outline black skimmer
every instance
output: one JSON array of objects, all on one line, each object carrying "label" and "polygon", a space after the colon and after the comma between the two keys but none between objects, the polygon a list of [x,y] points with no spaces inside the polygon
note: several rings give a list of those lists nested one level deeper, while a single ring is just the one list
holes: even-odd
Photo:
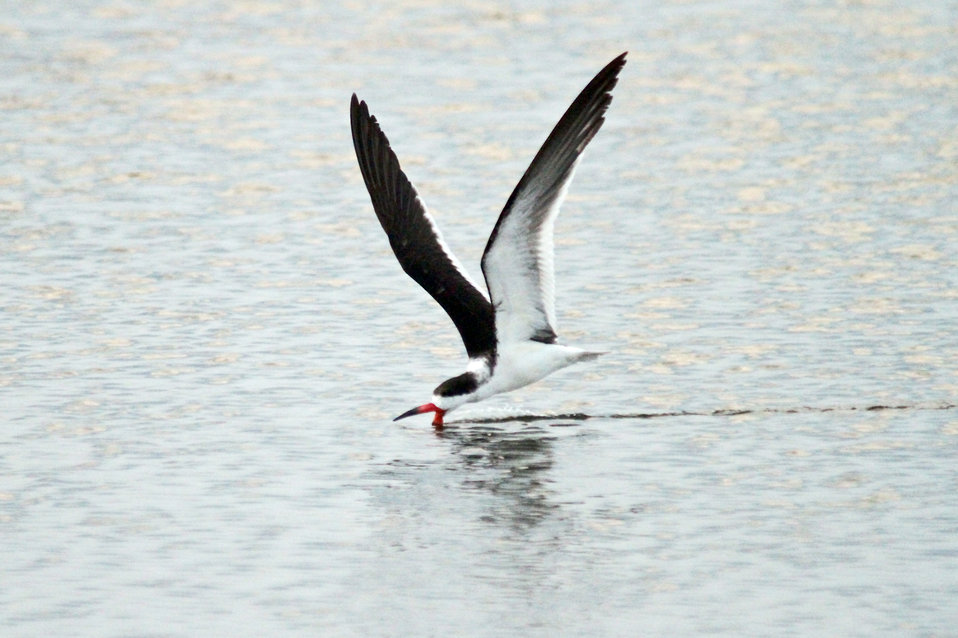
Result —
[{"label": "black skimmer", "polygon": [[444,415],[459,406],[531,384],[556,371],[577,362],[591,360],[602,354],[557,343],[554,297],[553,229],[556,217],[582,153],[601,126],[619,73],[625,63],[626,52],[615,58],[594,77],[565,112],[532,161],[506,203],[489,238],[480,263],[489,297],[474,283],[447,246],[421,198],[401,168],[390,143],[364,101],[352,95],[350,116],[355,152],[373,207],[401,267],[443,307],[460,333],[469,361],[465,372],[442,383],[434,390],[431,401],[399,415],[396,420],[423,413],[434,412],[433,426],[442,427]]}]

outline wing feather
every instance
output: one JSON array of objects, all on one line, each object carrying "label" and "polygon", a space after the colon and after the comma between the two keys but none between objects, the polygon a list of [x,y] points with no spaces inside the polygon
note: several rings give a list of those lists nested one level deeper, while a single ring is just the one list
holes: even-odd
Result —
[{"label": "wing feather", "polygon": [[403,270],[426,290],[449,315],[459,332],[469,357],[474,358],[495,348],[494,312],[489,300],[470,279],[464,269],[446,245],[435,223],[418,194],[402,170],[396,156],[375,117],[370,115],[367,105],[354,94],[351,101],[351,122],[353,142],[359,165],[376,214]]},{"label": "wing feather", "polygon": [[547,343],[555,343],[553,228],[556,216],[584,149],[604,122],[604,115],[612,99],[611,92],[625,63],[625,52],[608,64],[595,76],[572,103],[543,144],[506,203],[486,246],[482,259],[482,269],[495,311],[496,334],[499,341],[518,341],[530,339]]}]

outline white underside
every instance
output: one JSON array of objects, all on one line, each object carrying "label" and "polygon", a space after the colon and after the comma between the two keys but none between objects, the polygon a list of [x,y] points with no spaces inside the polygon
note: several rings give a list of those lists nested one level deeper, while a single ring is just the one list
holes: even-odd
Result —
[{"label": "white underside", "polygon": [[[433,396],[433,403],[442,409],[448,411],[467,403],[480,401],[496,394],[511,391],[533,383],[560,369],[580,361],[593,359],[601,354],[563,345],[542,343],[533,341],[525,341],[506,347],[499,347],[497,360],[491,377],[479,386],[475,393],[460,396],[448,397]],[[474,368],[471,362],[470,369]]]}]

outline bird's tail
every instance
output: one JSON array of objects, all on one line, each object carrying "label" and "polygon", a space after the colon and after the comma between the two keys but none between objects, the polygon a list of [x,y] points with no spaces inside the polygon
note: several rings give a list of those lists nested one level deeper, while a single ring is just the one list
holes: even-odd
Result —
[{"label": "bird's tail", "polygon": [[608,354],[608,352],[584,351],[579,354],[577,358],[577,362],[583,362],[590,361],[594,360],[603,355]]}]

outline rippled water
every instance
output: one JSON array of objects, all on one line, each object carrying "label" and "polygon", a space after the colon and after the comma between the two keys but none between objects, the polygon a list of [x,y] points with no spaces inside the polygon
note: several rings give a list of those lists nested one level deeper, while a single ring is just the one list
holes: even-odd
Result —
[{"label": "rippled water", "polygon": [[[958,48],[958,4],[951,2],[512,3],[451,5],[429,0],[414,3],[160,2],[6,3],[0,17],[0,408],[0,627],[4,635],[522,635],[949,635],[958,621],[958,337]],[[444,315],[398,268],[369,206],[348,138],[348,99],[353,90],[369,102],[461,260],[476,267],[484,240],[515,181],[570,99],[604,63],[626,48],[631,52],[606,123],[584,159],[556,228],[559,331],[569,343],[612,351],[598,362],[562,371],[535,386],[456,412],[444,432],[434,432],[425,418],[390,422],[463,364],[458,336]]]}]

